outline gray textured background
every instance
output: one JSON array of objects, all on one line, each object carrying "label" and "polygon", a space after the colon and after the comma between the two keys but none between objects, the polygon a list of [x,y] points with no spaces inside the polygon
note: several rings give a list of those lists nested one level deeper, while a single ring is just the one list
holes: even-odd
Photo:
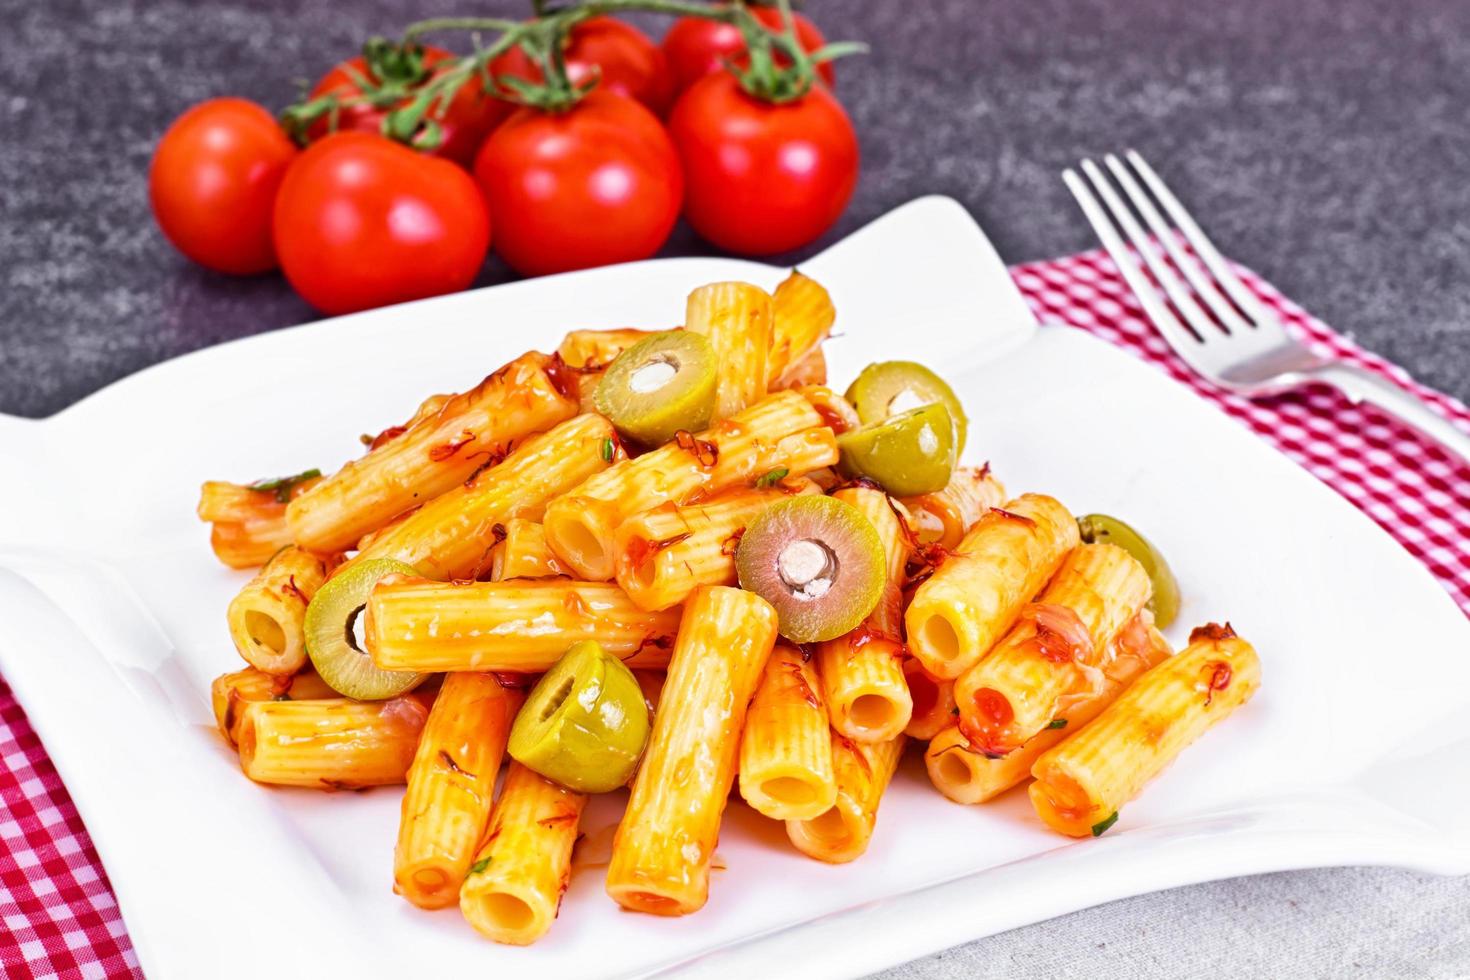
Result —
[{"label": "gray textured background", "polygon": [[[839,89],[864,141],[864,172],[858,195],[833,238],[922,192],[945,192],[967,203],[1010,262],[1091,248],[1093,241],[1055,174],[1080,156],[1131,146],[1144,151],[1202,218],[1226,252],[1257,269],[1314,312],[1438,387],[1470,400],[1470,192],[1470,3],[1460,0],[905,0],[811,0],[807,9],[831,36],[866,39],[874,53],[839,66]],[[292,98],[294,78],[315,77],[371,32],[390,32],[418,15],[520,11],[522,3],[388,0],[28,3],[0,1],[0,411],[32,416],[48,415],[115,378],[187,350],[313,318],[277,277],[232,281],[194,268],[166,247],[148,217],[144,176],[153,143],[169,120],[190,103],[212,95],[240,94],[276,107]],[[1470,883],[1361,869],[1268,876],[1197,887],[1118,903],[980,942],[892,971],[893,978],[1087,975],[1090,980],[1201,975],[1443,977],[1470,975]],[[681,228],[669,254],[699,253],[704,247]],[[506,278],[493,262],[482,281]]]}]

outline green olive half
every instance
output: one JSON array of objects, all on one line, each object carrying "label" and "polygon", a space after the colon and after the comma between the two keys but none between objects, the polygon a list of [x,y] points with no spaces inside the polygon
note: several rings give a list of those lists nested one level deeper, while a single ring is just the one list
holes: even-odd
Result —
[{"label": "green olive half", "polygon": [[936,402],[947,408],[955,428],[955,450],[957,457],[963,450],[966,442],[967,420],[960,401],[950,386],[936,374],[920,363],[904,361],[885,361],[871,364],[862,371],[846,391],[846,399],[854,405],[862,424],[869,425],[883,421],[893,415]]},{"label": "green olive half", "polygon": [[626,439],[644,446],[658,446],[672,439],[679,430],[697,432],[709,426],[716,406],[718,375],[716,357],[706,337],[678,329],[649,336],[623,351],[606,369],[593,394],[594,405]]},{"label": "green olive half", "polygon": [[892,416],[883,421],[837,436],[841,469],[849,476],[865,477],[878,483],[891,495],[905,497],[940,491],[948,484],[955,468],[957,453],[954,428],[948,410],[943,403],[936,402]]},{"label": "green olive half", "polygon": [[1149,576],[1152,586],[1152,596],[1148,604],[1159,628],[1167,628],[1175,619],[1179,611],[1181,599],[1177,579],[1160,551],[1140,533],[1122,520],[1103,514],[1090,514],[1077,519],[1082,541],[1089,543],[1108,543],[1122,548],[1140,563]]},{"label": "green olive half", "polygon": [[630,670],[593,640],[574,644],[535,686],[513,724],[507,748],[510,756],[539,774],[570,789],[586,793],[607,792],[627,784],[646,744],[650,729],[648,709],[641,688]]},{"label": "green olive half", "polygon": [[321,679],[334,690],[345,696],[361,700],[381,700],[397,696],[415,687],[424,678],[421,673],[381,670],[363,648],[358,633],[361,614],[375,585],[380,579],[393,574],[416,575],[415,569],[405,563],[390,559],[371,559],[349,564],[321,586],[308,604],[304,619],[304,638],[308,655]]}]

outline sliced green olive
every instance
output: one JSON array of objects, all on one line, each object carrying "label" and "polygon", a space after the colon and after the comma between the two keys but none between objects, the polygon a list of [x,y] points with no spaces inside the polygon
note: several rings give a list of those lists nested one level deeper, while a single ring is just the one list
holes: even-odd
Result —
[{"label": "sliced green olive", "polygon": [[937,402],[892,416],[881,422],[838,436],[841,469],[850,476],[866,477],[880,484],[889,494],[902,497],[937,492],[947,485],[953,473],[957,454],[954,429],[947,407]]},{"label": "sliced green olive", "polygon": [[535,686],[513,724],[507,748],[511,757],[545,777],[581,793],[607,792],[627,783],[646,744],[650,727],[647,705],[637,679],[625,665],[594,641],[576,642]]},{"label": "sliced green olive", "polygon": [[380,579],[393,574],[417,575],[415,569],[405,563],[390,559],[371,559],[352,563],[321,586],[307,606],[304,621],[304,635],[307,652],[317,672],[326,684],[342,695],[360,700],[380,700],[393,697],[412,689],[422,681],[424,674],[384,670],[377,667],[363,647],[358,633],[361,614],[374,587]]},{"label": "sliced green olive", "polygon": [[862,371],[846,391],[846,399],[854,405],[863,425],[870,425],[883,421],[893,415],[936,402],[943,404],[948,410],[955,428],[955,450],[957,457],[964,449],[967,431],[967,419],[960,401],[950,386],[940,377],[923,365],[907,361],[887,361],[872,363]]},{"label": "sliced green olive", "polygon": [[1156,625],[1162,629],[1171,624],[1177,616],[1181,602],[1178,582],[1162,553],[1140,533],[1122,520],[1103,514],[1090,514],[1077,519],[1082,540],[1088,543],[1107,543],[1115,545],[1126,551],[1140,563],[1149,576],[1152,584],[1152,595],[1148,605],[1154,615]]},{"label": "sliced green olive", "polygon": [[672,439],[679,430],[698,431],[708,427],[716,406],[718,375],[717,360],[707,339],[701,335],[679,330],[659,333],[641,340],[621,353],[606,369],[593,394],[595,409],[611,421],[619,433],[631,441],[646,446],[658,446]]}]

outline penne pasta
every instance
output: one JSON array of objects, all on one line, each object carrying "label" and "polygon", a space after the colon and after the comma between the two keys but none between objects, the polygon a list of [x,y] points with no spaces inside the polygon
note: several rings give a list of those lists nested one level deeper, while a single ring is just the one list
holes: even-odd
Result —
[{"label": "penne pasta", "polygon": [[615,533],[613,545],[615,577],[619,585],[639,607],[651,610],[667,609],[682,602],[700,585],[732,585],[736,582],[735,551],[747,522],[774,501],[786,496],[821,492],[815,484],[803,478],[787,478],[762,488],[737,488],[725,491],[703,502],[685,506],[669,502],[624,520]]},{"label": "penne pasta", "polygon": [[622,821],[616,834],[606,884],[608,895],[625,908],[662,915],[681,915],[696,911],[707,901],[710,863],[733,778],[747,707],[776,641],[777,618],[773,607],[755,594],[722,586],[699,588],[686,604],[667,678],[649,742]]},{"label": "penne pasta", "polygon": [[388,577],[378,583],[368,601],[364,616],[366,648],[379,668],[387,670],[421,672],[450,671],[544,672],[574,643],[591,639],[632,667],[657,668],[667,665],[680,617],[678,609],[654,612],[639,609],[616,584],[547,580],[443,583],[425,579]]},{"label": "penne pasta", "polygon": [[248,664],[268,674],[289,676],[298,673],[307,663],[303,623],[307,605],[337,562],[337,558],[324,558],[289,545],[276,554],[232,600],[227,611],[228,628],[236,649]]},{"label": "penne pasta", "polygon": [[314,551],[333,552],[353,547],[364,535],[390,522],[397,516],[460,485],[477,472],[500,462],[522,441],[575,415],[579,408],[574,393],[566,393],[558,377],[547,370],[552,359],[533,351],[505,365],[472,390],[447,398],[435,411],[371,448],[365,456],[347,463],[336,473],[292,501],[286,512],[292,534],[299,545]]},{"label": "penne pasta", "polygon": [[1102,664],[1117,633],[1142,610],[1151,593],[1150,578],[1139,562],[1122,549],[1112,544],[1084,544],[1073,550],[1036,602],[1027,605],[1013,628],[988,655],[954,682],[954,696],[959,709],[959,727],[975,748],[988,755],[1003,755],[1016,749],[1064,713],[1068,702],[1094,694],[1104,683]]},{"label": "penne pasta", "polygon": [[197,514],[201,520],[211,523],[211,548],[222,563],[233,568],[251,568],[263,565],[278,552],[294,542],[286,518],[287,503],[294,496],[298,496],[322,481],[319,472],[312,470],[298,476],[246,485],[210,480],[202,484]]},{"label": "penne pasta", "polygon": [[1211,624],[1193,631],[1188,648],[1150,669],[1079,732],[1042,754],[1032,767],[1031,800],[1043,822],[1060,833],[1075,837],[1098,836],[1115,822],[1119,810],[1197,738],[1251,698],[1260,684],[1260,663],[1255,650],[1229,627]]},{"label": "penne pasta", "polygon": [[309,671],[293,676],[272,675],[248,666],[243,670],[218,676],[211,684],[211,703],[220,733],[232,747],[236,747],[245,707],[252,702],[326,699],[338,697],[337,693],[329,687],[313,672]]},{"label": "penne pasta", "polygon": [[951,801],[968,804],[985,802],[1028,778],[1033,764],[1042,753],[1085,726],[1146,670],[1173,654],[1163,634],[1145,624],[1146,613],[1136,617],[1115,642],[1115,649],[1103,671],[1103,686],[1073,702],[1062,718],[1056,719],[1019,748],[999,758],[989,757],[971,746],[969,738],[953,723],[932,738],[924,757],[931,782]]},{"label": "penne pasta", "polygon": [[799,389],[806,386],[823,386],[827,384],[828,378],[827,362],[822,348],[818,346],[789,368],[784,376],[771,383],[771,390]]},{"label": "penne pasta", "polygon": [[913,703],[903,669],[902,619],[900,614],[901,590],[909,551],[904,523],[889,497],[881,490],[865,487],[839,489],[831,495],[855,507],[874,524],[887,557],[885,586],[875,609],[861,625],[842,637],[820,643],[817,648],[818,667],[833,729],[848,738],[860,742],[885,742],[903,733],[911,718]]},{"label": "penne pasta", "polygon": [[492,674],[448,673],[428,715],[408,774],[394,859],[394,890],[420,908],[441,908],[454,905],[489,821],[494,790],[511,725],[523,696],[517,691],[506,690]]},{"label": "penne pasta", "polygon": [[777,646],[769,659],[746,716],[739,758],[740,795],[757,811],[770,818],[781,820],[814,818],[834,804],[837,790],[834,773],[831,732],[816,670],[798,650],[784,644]]},{"label": "penne pasta", "polygon": [[759,287],[743,282],[720,282],[699,287],[689,294],[686,310],[685,329],[708,338],[720,367],[714,420],[728,418],[761,400],[767,393],[768,358],[772,347],[772,297]]},{"label": "penne pasta", "polygon": [[905,743],[905,737],[901,735],[884,742],[858,743],[839,735],[833,735],[833,761],[838,790],[836,800],[832,807],[812,819],[787,821],[786,828],[789,839],[799,852],[828,863],[848,863],[859,857],[867,850],[875,824],[880,801],[895,771]]},{"label": "penne pasta", "polygon": [[413,694],[378,703],[359,702],[344,698],[251,702],[245,707],[238,733],[238,748],[242,770],[249,779],[267,784],[335,790],[404,783],[429,709],[429,697]]},{"label": "penne pasta", "polygon": [[773,341],[767,367],[769,389],[791,387],[791,380],[810,353],[820,351],[820,346],[829,334],[835,319],[835,309],[827,290],[814,280],[795,270],[777,287],[772,297],[773,325]]},{"label": "penne pasta", "polygon": [[953,691],[954,682],[939,680],[928,674],[917,660],[911,657],[904,657],[903,669],[912,704],[910,721],[904,732],[909,737],[927,742],[945,729],[954,725],[957,714]]},{"label": "penne pasta", "polygon": [[572,854],[587,797],[550,781],[517,763],[511,762],[485,838],[458,893],[460,908],[466,920],[481,934],[497,942],[527,946],[546,933],[554,921],[570,879]]},{"label": "penne pasta", "polygon": [[935,545],[947,550],[956,550],[965,535],[986,512],[1001,505],[1006,499],[1004,486],[990,474],[988,465],[979,468],[963,467],[956,469],[948,485],[939,492],[903,499],[903,503],[912,516],[912,529],[920,545]]},{"label": "penne pasta", "polygon": [[503,538],[492,553],[490,577],[492,581],[519,578],[541,578],[568,575],[567,571],[547,546],[543,526],[537,522],[520,518],[514,518],[503,522]]},{"label": "penne pasta", "polygon": [[861,427],[861,423],[856,410],[848,400],[822,384],[805,385],[795,389],[810,402],[824,422],[838,435]]},{"label": "penne pasta", "polygon": [[614,577],[614,534],[625,519],[668,502],[687,504],[742,484],[748,486],[783,469],[790,478],[837,462],[836,438],[809,402],[794,391],[769,396],[735,416],[717,423],[697,436],[688,436],[633,459],[624,459],[546,504],[544,522],[547,543],[553,552],[580,577],[590,581],[606,581]]},{"label": "penne pasta", "polygon": [[943,679],[955,679],[979,661],[1010,628],[1026,602],[1038,593],[1080,539],[1075,519],[1057,500],[1043,495],[1026,494],[984,515],[962,541],[956,552],[944,559],[937,570],[916,589],[905,616],[910,651],[931,675]]},{"label": "penne pasta", "polygon": [[397,526],[376,536],[352,561],[390,557],[410,564],[425,576],[438,579],[479,578],[490,569],[489,553],[497,542],[496,528],[514,516],[537,520],[550,499],[608,467],[615,453],[615,433],[610,423],[598,415],[588,414],[569,419],[547,432],[532,437],[500,463],[424,505]]}]

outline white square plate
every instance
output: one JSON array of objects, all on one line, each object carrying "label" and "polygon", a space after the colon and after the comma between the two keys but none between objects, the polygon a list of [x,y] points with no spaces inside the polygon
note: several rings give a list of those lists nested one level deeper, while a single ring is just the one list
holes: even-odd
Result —
[{"label": "white square plate", "polygon": [[[774,285],[780,270],[724,258],[667,260],[534,280],[331,320],[216,347],[141,372],[40,423],[0,417],[0,664],[59,768],[108,868],[141,961],[150,977],[415,977],[446,973],[540,977],[641,976],[657,973],[855,975],[984,935],[1125,895],[1238,874],[1329,864],[1393,864],[1448,873],[1470,871],[1470,741],[1464,735],[1470,626],[1425,570],[1350,505],[1182,388],[1122,353],[1071,329],[1037,329],[984,235],[954,201],[928,197],[898,210],[803,267],[833,291],[841,336],[827,346],[835,385],[875,358],[919,359],[946,373],[968,406],[971,463],[989,459],[1011,489],[1051,492],[1078,511],[1117,512],[1146,529],[1172,560],[1187,594],[1176,641],[1195,623],[1229,618],[1264,660],[1262,693],[1129,805],[1106,838],[1071,843],[1042,829],[1021,792],[986,807],[957,807],[935,793],[910,757],[884,801],[869,854],[851,865],[830,868],[793,853],[779,826],[731,803],[708,908],[678,921],[623,913],[604,896],[598,869],[579,871],[552,933],[528,950],[481,941],[454,911],[423,913],[390,893],[398,792],[326,795],[250,785],[214,732],[206,695],[210,678],[240,666],[224,630],[224,606],[246,576],[218,566],[192,513],[199,483],[331,467],[358,451],[356,437],[406,417],[425,393],[461,389],[529,346],[551,349],[568,328],[675,325],[690,287],[726,277]],[[610,797],[589,810],[588,829],[613,824],[621,801]]]}]

